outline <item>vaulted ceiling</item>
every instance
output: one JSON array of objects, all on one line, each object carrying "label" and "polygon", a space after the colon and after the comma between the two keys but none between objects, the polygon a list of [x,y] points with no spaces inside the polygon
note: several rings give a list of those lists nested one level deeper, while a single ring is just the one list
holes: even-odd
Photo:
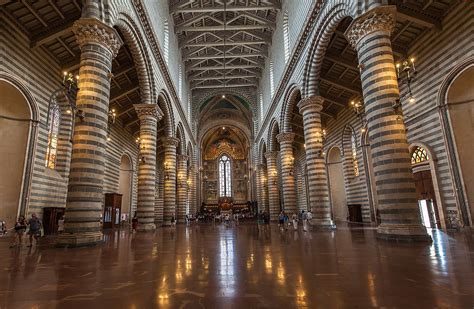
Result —
[{"label": "vaulted ceiling", "polygon": [[261,78],[271,39],[275,26],[276,16],[281,7],[280,0],[170,0],[170,13],[174,19],[175,31],[177,35],[191,89],[198,89],[234,87],[257,87],[259,78]]}]

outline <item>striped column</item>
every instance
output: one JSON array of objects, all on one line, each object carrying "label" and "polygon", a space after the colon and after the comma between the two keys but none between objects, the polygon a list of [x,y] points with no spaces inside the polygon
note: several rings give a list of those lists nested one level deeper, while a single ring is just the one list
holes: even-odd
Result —
[{"label": "striped column", "polygon": [[270,220],[277,220],[280,212],[280,200],[279,195],[278,180],[277,161],[278,151],[270,151],[265,153],[265,157],[267,162],[267,177],[268,197]]},{"label": "striped column", "polygon": [[163,137],[162,142],[164,149],[164,202],[163,221],[163,225],[167,226],[171,225],[171,218],[175,216],[176,202],[176,150],[179,143],[179,139],[172,137]]},{"label": "striped column", "polygon": [[283,194],[284,205],[284,209],[286,213],[290,216],[293,214],[297,214],[296,195],[296,189],[294,171],[294,163],[293,146],[293,142],[295,137],[295,133],[288,132],[290,133],[281,133],[277,135],[277,140],[280,145],[280,150],[282,171],[281,173]]},{"label": "striped column", "polygon": [[138,171],[138,187],[137,210],[138,224],[137,231],[148,231],[157,229],[154,223],[154,213],[156,194],[156,164],[157,122],[164,116],[156,104],[135,104],[134,107],[140,121],[140,147]]},{"label": "striped column", "polygon": [[257,172],[259,176],[260,181],[259,182],[261,201],[261,204],[258,209],[266,212],[269,212],[268,191],[267,172],[266,165],[264,164],[260,164],[258,165],[257,166]]},{"label": "striped column", "polygon": [[189,184],[188,182],[189,188],[189,198],[188,196],[189,204],[189,213],[195,215],[197,211],[197,174],[195,161],[194,156],[190,158],[191,162],[191,165],[189,173]]},{"label": "striped column", "polygon": [[262,195],[261,189],[262,191],[262,180],[260,172],[260,165],[259,163],[256,167],[255,174],[256,194],[257,203],[258,207],[258,211],[262,210],[263,211],[264,210],[263,206]]},{"label": "striped column", "polygon": [[114,29],[94,19],[79,19],[72,27],[81,50],[78,91],[76,104],[78,109],[83,112],[84,118],[80,120],[76,118],[69,177],[65,216],[65,232],[59,236],[57,242],[57,246],[83,246],[94,245],[102,241],[102,234],[100,221],[104,197],[103,191],[106,150],[110,87],[110,74],[112,66],[112,60],[116,55],[122,43],[121,39]]},{"label": "striped column", "polygon": [[177,214],[177,218],[178,222],[185,222],[185,218],[188,198],[187,179],[187,166],[188,156],[184,155],[178,155],[177,158]]},{"label": "striped column", "polygon": [[395,112],[391,105],[399,98],[399,92],[396,72],[391,45],[390,34],[395,25],[396,6],[381,6],[371,10],[354,20],[346,32],[349,42],[357,50],[361,71],[361,78],[365,110],[368,126],[368,134],[373,165],[378,206],[381,218],[381,223],[377,230],[378,237],[387,239],[408,240],[431,240],[422,224],[418,206],[407,141],[406,129],[402,117]]},{"label": "striped column", "polygon": [[313,214],[313,225],[318,228],[331,229],[336,228],[332,219],[329,198],[328,182],[322,148],[322,144],[321,111],[323,107],[323,98],[319,96],[312,96],[302,100],[297,104],[300,112],[303,116],[304,131],[306,152],[307,173],[309,197],[309,208]]}]

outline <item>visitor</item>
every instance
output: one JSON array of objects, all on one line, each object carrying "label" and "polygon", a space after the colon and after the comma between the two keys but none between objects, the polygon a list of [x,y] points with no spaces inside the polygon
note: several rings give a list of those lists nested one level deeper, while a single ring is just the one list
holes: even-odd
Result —
[{"label": "visitor", "polygon": [[138,224],[138,220],[136,212],[132,220],[132,232],[135,232],[137,228]]},{"label": "visitor", "polygon": [[298,217],[294,212],[292,216],[292,221],[293,227],[295,231],[298,229]]},{"label": "visitor", "polygon": [[37,217],[36,213],[32,213],[32,217],[28,220],[29,232],[28,230],[29,239],[29,243],[28,247],[32,247],[33,239],[34,238],[37,245],[38,240],[41,235],[41,232],[42,224],[38,217]]},{"label": "visitor", "polygon": [[6,222],[2,220],[0,220],[0,236],[3,236],[7,234],[7,229]]},{"label": "visitor", "polygon": [[309,226],[311,223],[312,215],[310,211],[309,211],[304,214],[303,229],[305,233],[308,230]]},{"label": "visitor", "polygon": [[264,212],[264,222],[265,224],[269,224],[270,222],[270,216],[268,212]]},{"label": "visitor", "polygon": [[260,210],[257,216],[257,223],[260,225],[264,224],[264,214],[262,210]]},{"label": "visitor", "polygon": [[13,240],[12,245],[11,243],[10,248],[17,246],[21,246],[22,244],[22,239],[25,232],[27,228],[27,223],[24,216],[20,215],[17,220],[14,227],[15,234]]},{"label": "visitor", "polygon": [[176,225],[176,220],[174,214],[171,218],[171,227],[175,227]]},{"label": "visitor", "polygon": [[279,227],[280,231],[283,231],[285,228],[285,216],[283,212],[284,211],[280,212],[278,219],[279,221]]},{"label": "visitor", "polygon": [[64,221],[64,216],[61,216],[59,220],[58,221],[58,233],[63,233],[65,228],[64,225],[65,219]]},{"label": "visitor", "polygon": [[284,213],[284,224],[285,230],[288,230],[288,227],[291,225],[288,214],[285,211]]}]

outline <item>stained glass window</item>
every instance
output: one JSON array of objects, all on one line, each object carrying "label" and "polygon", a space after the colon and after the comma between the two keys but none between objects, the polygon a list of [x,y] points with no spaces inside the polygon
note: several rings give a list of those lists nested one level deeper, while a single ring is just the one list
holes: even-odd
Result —
[{"label": "stained glass window", "polygon": [[51,108],[49,119],[50,125],[48,136],[48,140],[45,166],[52,169],[56,168],[57,149],[58,137],[60,121],[60,110],[57,104]]},{"label": "stained glass window", "polygon": [[283,31],[284,43],[284,47],[285,63],[287,63],[290,57],[290,46],[289,29],[289,25],[288,14],[289,13],[285,12],[283,20]]},{"label": "stained glass window", "polygon": [[229,157],[226,155],[224,155],[220,158],[219,163],[219,196],[222,197],[231,197],[231,166]]},{"label": "stained glass window", "polygon": [[424,148],[417,146],[413,151],[411,157],[411,163],[414,164],[415,164],[430,160],[427,152]]},{"label": "stained glass window", "polygon": [[352,134],[351,137],[352,158],[353,164],[354,174],[356,177],[359,176],[359,169],[357,157],[357,148],[356,139],[354,134]]},{"label": "stained glass window", "polygon": [[169,55],[169,24],[167,18],[164,22],[164,54],[166,63],[168,63]]}]

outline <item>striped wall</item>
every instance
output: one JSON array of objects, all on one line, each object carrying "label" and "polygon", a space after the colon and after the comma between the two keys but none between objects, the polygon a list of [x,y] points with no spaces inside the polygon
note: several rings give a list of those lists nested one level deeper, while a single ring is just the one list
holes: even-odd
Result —
[{"label": "striped wall", "polygon": [[[419,143],[426,145],[433,151],[438,180],[442,206],[445,212],[448,227],[454,227],[460,221],[460,211],[456,201],[452,172],[453,167],[450,162],[438,108],[440,95],[440,88],[445,79],[457,65],[474,56],[472,27],[474,23],[474,3],[469,1],[462,3],[446,16],[441,30],[435,28],[426,32],[421,36],[407,54],[416,58],[416,64],[418,75],[412,85],[413,94],[416,100],[414,104],[402,99],[406,91],[404,85],[400,85],[405,122],[407,129],[408,144]],[[331,147],[337,145],[342,147],[343,131],[346,126],[351,126],[357,136],[358,147],[357,154],[359,165],[360,176],[353,178],[349,177],[345,183],[348,201],[352,203],[362,204],[363,216],[364,221],[369,221],[371,216],[365,163],[367,159],[362,148],[367,147],[361,139],[360,133],[361,125],[358,118],[348,109],[340,112],[335,119],[328,122],[326,129],[328,133],[324,148],[326,152]],[[284,94],[272,101],[265,94],[265,121],[259,123],[259,129],[256,133],[256,138],[266,140],[270,129],[269,120],[273,118],[280,119],[283,103]],[[294,84],[303,86],[304,76],[304,66],[308,56],[309,44],[317,33],[313,32],[308,39],[296,65],[292,70],[291,76],[285,82],[284,87],[289,90]],[[375,1],[364,3],[365,7],[358,7],[357,11],[362,12],[369,7],[375,6]],[[283,47],[280,54],[272,49],[272,56],[283,60]],[[263,78],[259,88],[268,90],[268,82]],[[328,8],[344,1],[330,1],[324,5]],[[297,167],[297,187],[302,186],[299,177],[301,168]],[[298,201],[302,200],[299,196],[304,190],[298,189]],[[346,173],[349,166],[346,161],[345,169]],[[315,29],[320,21],[316,20]],[[353,6],[351,1],[347,6]],[[296,162],[299,160],[295,154]],[[263,73],[267,76],[268,72]]]},{"label": "striped wall", "polygon": [[[442,103],[438,99],[441,85],[450,72],[460,63],[469,58],[474,57],[474,36],[472,30],[474,26],[474,4],[471,0],[460,5],[444,19],[441,31],[433,30],[425,34],[413,47],[408,53],[416,58],[417,77],[413,83],[412,91],[416,101],[413,105],[406,100],[402,101],[409,144],[421,143],[429,147],[434,153],[438,180],[442,206],[445,211],[445,215],[448,227],[455,227],[461,217],[459,208],[457,204],[453,185],[452,170],[456,167],[450,166],[445,138],[443,134],[438,105]],[[402,97],[406,92],[406,88],[401,86]]]},{"label": "striped wall", "polygon": [[[348,204],[360,204],[362,209],[363,222],[371,222],[370,209],[368,195],[362,145],[361,134],[362,125],[359,118],[348,108],[343,110],[333,119],[329,121],[325,129],[327,133],[324,149],[326,155],[332,147],[337,147],[343,151],[342,155],[345,184],[345,190]],[[359,167],[359,176],[355,177],[352,163],[351,134],[356,135],[357,147],[357,159]]]}]

